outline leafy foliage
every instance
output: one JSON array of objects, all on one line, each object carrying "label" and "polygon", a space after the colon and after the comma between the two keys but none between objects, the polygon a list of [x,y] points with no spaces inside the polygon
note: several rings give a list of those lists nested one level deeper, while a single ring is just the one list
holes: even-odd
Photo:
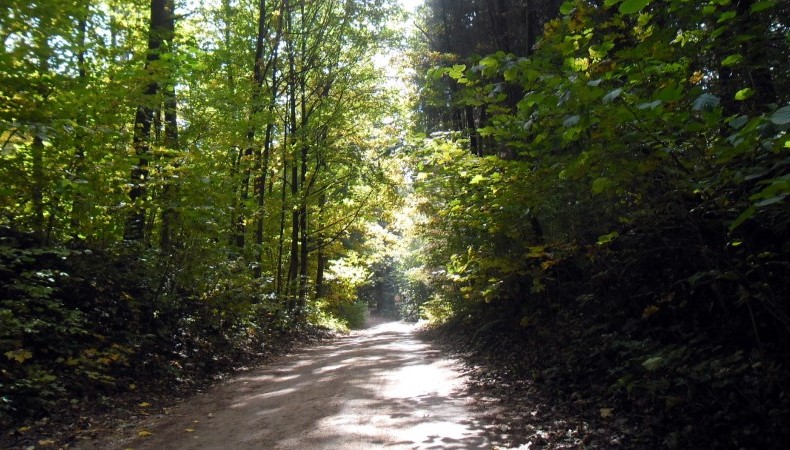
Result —
[{"label": "leafy foliage", "polygon": [[150,380],[166,384],[229,370],[240,360],[261,352],[290,328],[290,324],[277,316],[278,306],[270,300],[258,299],[253,291],[231,287],[236,278],[219,272],[212,281],[226,289],[212,291],[180,284],[183,275],[160,264],[153,253],[141,259],[138,253],[114,255],[83,249],[28,247],[35,238],[4,229],[2,233],[2,311],[4,327],[0,341],[3,358],[2,382],[4,389],[2,416],[6,425],[12,417],[34,416],[60,407],[65,403],[131,391]]},{"label": "leafy foliage", "polygon": [[[414,184],[422,213],[423,271],[435,296],[423,308],[428,317],[464,324],[471,336],[493,336],[481,346],[493,346],[499,335],[515,335],[513,352],[533,345],[547,351],[524,351],[531,358],[518,368],[537,383],[547,381],[569,395],[581,391],[648,421],[647,442],[676,447],[681,443],[754,445],[757,434],[769,448],[787,438],[779,430],[790,409],[775,387],[788,377],[782,363],[789,335],[786,279],[790,274],[787,194],[787,72],[780,62],[788,55],[786,6],[773,2],[714,2],[705,5],[681,1],[573,1],[562,4],[559,17],[546,23],[542,39],[526,54],[498,51],[485,56],[462,54],[444,56],[453,63],[421,72],[420,103],[429,100],[447,115],[467,118],[453,122],[422,121],[431,126],[451,126],[453,130],[425,129],[432,133],[412,141]],[[722,427],[707,435],[692,424],[700,417],[716,417]]]}]

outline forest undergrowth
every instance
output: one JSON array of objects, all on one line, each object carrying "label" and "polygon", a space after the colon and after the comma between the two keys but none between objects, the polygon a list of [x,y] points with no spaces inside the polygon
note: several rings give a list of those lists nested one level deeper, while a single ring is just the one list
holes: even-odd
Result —
[{"label": "forest undergrowth", "polygon": [[[545,295],[535,296],[529,279],[511,280],[511,296],[472,305],[426,335],[465,357],[474,377],[473,391],[496,398],[505,412],[489,417],[496,430],[514,445],[531,443],[539,448],[708,448],[781,449],[789,442],[790,399],[786,393],[790,383],[788,330],[771,309],[752,307],[740,298],[736,279],[719,288],[709,283],[689,283],[701,269],[700,247],[678,236],[694,236],[671,227],[662,230],[653,220],[644,228],[633,228],[615,249],[579,248],[559,259],[547,273]],[[758,275],[759,282],[769,283],[777,298],[788,298],[786,265],[777,264],[777,270]]]},{"label": "forest undergrowth", "polygon": [[[92,439],[138,417],[157,413],[180,398],[199,392],[227,375],[256,365],[300,346],[336,335],[333,331],[307,322],[290,320],[277,314],[272,304],[249,302],[250,292],[234,292],[232,286],[225,286],[215,299],[195,299],[197,283],[176,287],[178,271],[147,263],[164,259],[140,257],[140,249],[130,248],[124,253],[73,247],[39,247],[32,236],[0,228],[0,303],[3,320],[0,342],[3,346],[26,350],[5,352],[5,357],[14,363],[2,366],[3,395],[0,410],[0,448],[19,448],[78,445],[80,439]],[[228,296],[241,295],[234,304]]]}]

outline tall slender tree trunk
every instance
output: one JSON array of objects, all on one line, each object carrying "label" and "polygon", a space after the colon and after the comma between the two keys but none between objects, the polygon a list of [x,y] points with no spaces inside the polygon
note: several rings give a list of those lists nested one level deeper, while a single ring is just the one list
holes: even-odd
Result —
[{"label": "tall slender tree trunk", "polygon": [[[44,125],[50,119],[35,113],[33,122],[40,122],[35,126],[33,140],[31,146],[31,180],[30,191],[32,207],[32,225],[33,233],[40,244],[46,244],[45,205],[44,201],[46,184],[47,184],[44,158],[46,129]],[[34,40],[35,46],[35,56],[38,60],[38,72],[41,80],[45,79],[50,70],[49,60],[52,53],[48,38],[50,23],[45,14],[39,14],[40,20]],[[40,99],[41,111],[46,111],[45,105],[49,94],[49,87],[43,83],[39,83],[36,87],[37,93]]]},{"label": "tall slender tree trunk", "polygon": [[[326,296],[326,289],[324,281],[324,276],[327,260],[326,254],[324,249],[324,245],[325,236],[322,230],[318,233],[316,246],[317,252],[317,263],[315,287],[315,297],[317,300]],[[318,224],[317,226],[319,230],[323,229],[324,210],[326,203],[326,195],[321,193],[318,200]]]},{"label": "tall slender tree trunk", "polygon": [[[266,185],[269,168],[273,134],[274,130],[274,112],[277,100],[278,84],[277,70],[279,55],[279,47],[282,31],[282,21],[278,20],[277,30],[273,45],[273,50],[269,65],[271,72],[271,76],[270,95],[268,105],[268,114],[263,146],[263,152],[256,182],[256,192],[258,200],[258,209],[256,233],[256,262],[254,276],[259,279],[262,275],[265,213],[266,199]],[[260,15],[264,14],[263,8]]]},{"label": "tall slender tree trunk", "polygon": [[[267,35],[266,16],[266,0],[260,0],[258,6],[258,17],[256,42],[253,66],[253,87],[250,102],[250,110],[248,119],[247,144],[247,156],[256,155],[253,170],[255,174],[254,193],[257,197],[256,230],[256,242],[258,246],[253,272],[256,279],[262,275],[261,262],[261,244],[263,232],[263,220],[264,196],[260,187],[260,178],[266,175],[261,173],[264,168],[261,146],[256,144],[255,139],[258,125],[259,115],[262,109],[262,100],[264,80],[266,76],[266,71],[268,66],[264,60],[264,45]],[[248,166],[243,182],[242,193],[242,202],[247,200],[250,178],[250,170]],[[243,230],[239,229],[241,241],[243,247]],[[243,222],[239,222],[243,228]]]},{"label": "tall slender tree trunk", "polygon": [[[179,151],[179,138],[177,108],[177,100],[175,88],[174,70],[168,70],[171,79],[164,81],[164,115],[165,119],[164,146],[168,151]],[[160,244],[163,249],[169,249],[173,246],[174,236],[174,229],[179,217],[178,206],[178,186],[174,183],[175,177],[165,181],[162,195],[164,204],[161,229]],[[167,0],[167,7],[166,44],[171,45],[175,32],[174,0]],[[177,162],[172,166],[177,168]]]},{"label": "tall slender tree trunk", "polygon": [[[309,145],[305,137],[301,142],[300,162],[301,166],[300,175],[301,197],[299,203],[300,260],[299,271],[298,310],[304,311],[306,304],[306,298],[309,261],[308,237],[307,232],[308,227],[307,204],[308,199],[307,184]],[[300,103],[301,127],[303,134],[307,127],[308,116],[307,109],[306,75],[300,74]],[[305,19],[304,2],[300,2],[301,15],[300,44],[300,54],[303,62],[307,60]]]},{"label": "tall slender tree trunk", "polygon": [[[286,223],[286,218],[287,206],[286,202],[287,198],[287,180],[288,166],[287,161],[283,161],[282,178],[280,219],[278,241],[277,263],[276,276],[276,286],[275,293],[278,299],[283,292],[283,285],[284,267],[283,263],[284,257],[284,250]],[[287,131],[284,137],[285,142],[287,140]]]},{"label": "tall slender tree trunk", "polygon": [[297,150],[304,136],[298,136],[297,113],[297,103],[296,68],[293,26],[293,11],[289,0],[285,1],[288,24],[289,82],[288,82],[290,126],[290,133],[294,156],[291,171],[290,181],[291,185],[291,197],[293,204],[292,211],[290,253],[290,261],[286,285],[286,296],[290,296],[295,290],[299,269],[300,209],[298,202],[299,192],[299,170]]},{"label": "tall slender tree trunk", "polygon": [[39,242],[43,244],[45,240],[44,209],[44,195],[45,175],[43,157],[45,146],[41,135],[44,131],[37,127],[31,147],[32,172],[31,189],[31,197],[33,209],[33,232]]},{"label": "tall slender tree trunk", "polygon": [[[78,25],[77,52],[77,62],[78,76],[80,83],[83,88],[87,86],[86,44],[87,26],[88,19],[90,12],[90,2],[86,1],[81,7]],[[83,178],[85,170],[86,146],[84,141],[87,136],[84,130],[87,124],[87,122],[84,115],[79,115],[76,120],[77,124],[77,130],[75,140],[75,153],[71,181],[73,182]],[[82,219],[85,213],[86,208],[85,199],[83,193],[78,189],[75,193],[72,202],[70,217],[70,230],[72,238],[78,238]]]},{"label": "tall slender tree trunk", "polygon": [[147,184],[152,135],[155,119],[159,114],[159,110],[153,106],[155,97],[159,91],[159,81],[151,69],[152,63],[159,60],[161,48],[168,29],[168,5],[172,7],[173,0],[151,0],[146,68],[151,78],[146,86],[142,104],[138,105],[135,116],[133,144],[137,158],[137,163],[132,167],[130,181],[132,186],[129,194],[131,206],[131,210],[127,218],[124,236],[125,241],[141,241],[145,238]]},{"label": "tall slender tree trunk", "polygon": [[[228,89],[231,97],[235,97],[236,93],[236,78],[231,61],[232,37],[232,19],[234,15],[234,11],[230,0],[223,0],[222,4],[225,26],[223,31],[225,49],[229,62],[225,65],[226,69],[225,74]],[[234,185],[231,204],[231,217],[229,231],[229,247],[239,247],[237,227],[241,213],[241,206],[239,200],[239,194],[238,187]],[[230,179],[235,181],[241,169],[241,161],[243,154],[243,150],[239,145],[234,145],[230,148],[232,160]]]}]

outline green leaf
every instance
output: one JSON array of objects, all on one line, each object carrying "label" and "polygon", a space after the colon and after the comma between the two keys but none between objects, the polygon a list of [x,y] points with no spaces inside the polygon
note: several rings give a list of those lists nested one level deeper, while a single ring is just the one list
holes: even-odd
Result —
[{"label": "green leaf", "polygon": [[652,357],[646,360],[641,364],[646,370],[650,371],[654,371],[660,369],[664,364],[664,358],[660,356]]},{"label": "green leaf", "polygon": [[725,67],[730,67],[738,64],[743,60],[743,56],[739,54],[732,54],[734,55],[730,55],[723,60],[722,59],[721,65]]},{"label": "green leaf", "polygon": [[620,96],[623,90],[622,88],[618,88],[611,91],[604,96],[602,100],[606,104],[611,103]]},{"label": "green leaf", "polygon": [[708,93],[704,93],[697,98],[694,102],[692,107],[694,111],[698,111],[707,110],[717,107],[720,103],[720,99],[718,96]]},{"label": "green leaf", "polygon": [[726,32],[729,28],[729,27],[725,25],[715,29],[711,34],[710,37],[712,39],[716,39]]},{"label": "green leaf", "polygon": [[567,116],[563,123],[563,125],[567,128],[573,127],[579,123],[581,118],[580,115]]},{"label": "green leaf", "polygon": [[614,43],[611,41],[606,41],[599,45],[593,45],[589,47],[588,52],[592,58],[599,59],[606,57],[609,51],[614,47]]},{"label": "green leaf", "polygon": [[513,81],[517,79],[518,75],[518,70],[514,67],[510,67],[504,71],[503,76],[506,82],[507,81]]},{"label": "green leaf", "polygon": [[739,90],[735,95],[735,100],[742,101],[746,100],[754,95],[755,91],[751,88],[746,88]]},{"label": "green leaf", "polygon": [[573,12],[576,8],[574,6],[573,2],[569,1],[565,1],[561,6],[560,9],[560,13],[563,15],[568,15]]},{"label": "green leaf", "polygon": [[683,95],[683,86],[678,84],[672,83],[658,91],[655,95],[656,98],[665,102],[672,102],[677,101],[681,99]]},{"label": "green leaf", "polygon": [[737,117],[729,121],[729,125],[733,128],[737,130],[743,127],[749,120],[748,116],[744,115]]},{"label": "green leaf", "polygon": [[607,177],[600,177],[593,181],[592,186],[592,192],[595,194],[600,194],[605,192],[609,190],[613,184],[611,180]]},{"label": "green leaf", "polygon": [[613,241],[617,238],[619,237],[619,232],[615,231],[608,234],[600,236],[597,241],[597,245],[605,245]]},{"label": "green leaf", "polygon": [[722,23],[731,20],[736,17],[737,13],[734,11],[728,11],[721,14],[718,20],[718,23]]},{"label": "green leaf", "polygon": [[567,61],[569,65],[573,70],[578,71],[585,71],[589,69],[590,65],[590,60],[587,58],[569,58]]},{"label": "green leaf", "polygon": [[750,206],[737,217],[728,227],[730,231],[733,231],[750,218],[756,213],[756,209],[754,206]]},{"label": "green leaf", "polygon": [[499,66],[499,62],[495,57],[491,56],[488,56],[480,60],[479,65],[489,68],[495,68]]},{"label": "green leaf", "polygon": [[664,103],[660,100],[656,100],[652,102],[642,103],[636,107],[640,110],[647,110],[645,109],[653,110],[657,108],[663,104]]},{"label": "green leaf", "polygon": [[620,4],[619,8],[619,12],[626,15],[631,14],[635,14],[639,12],[643,9],[649,4],[651,0],[625,0]]},{"label": "green leaf", "polygon": [[469,184],[474,185],[478,184],[486,180],[486,177],[483,176],[479,174],[476,174],[472,179]]},{"label": "green leaf", "polygon": [[447,72],[450,77],[455,79],[459,79],[462,78],[466,69],[466,65],[462,64],[458,64],[460,65],[455,65],[451,68]]},{"label": "green leaf", "polygon": [[765,0],[763,1],[759,1],[753,4],[750,9],[750,13],[757,13],[773,7],[777,4],[775,0]]},{"label": "green leaf", "polygon": [[784,202],[788,195],[784,194],[783,195],[779,195],[769,198],[768,198],[756,203],[755,206],[759,208],[775,204]]},{"label": "green leaf", "polygon": [[790,123],[790,104],[777,110],[771,115],[770,120],[773,123],[777,125],[785,125]]}]

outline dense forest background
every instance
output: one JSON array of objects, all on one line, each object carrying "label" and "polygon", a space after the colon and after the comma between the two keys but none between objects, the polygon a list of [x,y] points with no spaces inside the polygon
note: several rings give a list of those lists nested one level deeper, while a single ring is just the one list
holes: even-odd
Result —
[{"label": "dense forest background", "polygon": [[[314,324],[357,327],[368,310],[429,319],[510,374],[604,420],[633,447],[780,448],[789,441],[790,400],[788,393],[790,226],[790,103],[788,58],[790,5],[774,0],[573,0],[427,0],[413,18],[413,35],[403,42],[403,11],[388,0],[222,0],[207,2],[100,0],[7,1],[0,16],[0,180],[0,425],[18,430],[32,420],[92,399],[107,402],[146,383],[185,384],[281,346]],[[399,84],[398,64],[408,67],[409,85]]]},{"label": "dense forest background", "polygon": [[295,0],[188,2],[157,0],[146,3],[125,0],[37,1],[3,1],[0,28],[3,50],[0,54],[0,180],[0,352],[2,359],[0,414],[2,428],[95,400],[112,403],[112,396],[140,389],[147,384],[187,384],[242,364],[245,359],[278,350],[309,324],[358,326],[367,312],[367,302],[358,300],[357,290],[379,258],[379,221],[386,221],[398,200],[401,167],[385,157],[401,136],[388,125],[400,112],[375,56],[397,44],[396,26],[404,12],[388,1],[299,1]]}]

